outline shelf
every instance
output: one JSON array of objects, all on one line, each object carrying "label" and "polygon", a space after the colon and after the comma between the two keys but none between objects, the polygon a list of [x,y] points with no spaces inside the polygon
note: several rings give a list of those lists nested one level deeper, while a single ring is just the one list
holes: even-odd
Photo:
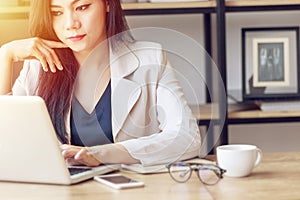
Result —
[{"label": "shelf", "polygon": [[[217,5],[216,1],[201,1],[197,2],[179,2],[157,3],[123,3],[122,7],[126,15],[140,15],[163,14],[204,13],[210,13],[215,12]],[[232,12],[247,11],[287,10],[300,10],[300,0],[284,0],[286,1],[278,0],[228,0],[225,2],[226,6],[226,11]],[[0,7],[0,19],[21,18],[28,18],[29,6],[15,6],[13,7]]]},{"label": "shelf", "polygon": [[227,0],[225,4],[226,4],[226,11],[232,12],[249,11],[265,11],[294,10],[299,10],[300,8],[300,0],[284,0],[286,1],[278,0]]},{"label": "shelf", "polygon": [[[199,120],[217,120],[219,119],[218,108],[218,104],[214,103],[216,104],[208,104],[194,105],[190,105],[190,107],[194,116]],[[259,111],[259,107],[257,105],[250,103],[248,104],[229,104],[228,107],[228,113],[229,117],[233,118],[237,118],[239,117],[238,113],[245,113],[254,111],[257,112]],[[245,118],[251,117],[244,114],[245,115],[241,115],[241,117],[247,117]],[[212,112],[212,108],[214,108],[213,114]],[[300,117],[300,113],[299,111],[299,115]]]},{"label": "shelf", "polygon": [[[123,10],[126,15],[141,15],[162,14],[181,14],[186,13],[208,13],[215,12],[216,6],[216,1],[200,1],[198,2],[180,2],[158,3],[123,3],[122,6]],[[24,18],[24,19],[28,17],[29,10],[29,6],[13,6],[11,7],[0,7],[0,19],[20,19]]]},{"label": "shelf", "polygon": [[123,3],[122,6],[123,10],[138,10],[157,9],[165,9],[184,8],[215,8],[216,6],[216,2],[214,1],[201,1],[197,2],[177,2],[159,3]]},{"label": "shelf", "polygon": [[[250,104],[243,104],[239,105],[235,104],[228,104],[228,124],[249,124],[268,123],[272,123],[295,122],[300,122],[300,111],[290,111],[286,112],[270,111],[261,111],[256,105]],[[198,106],[190,105],[192,111],[197,120],[200,125],[208,125],[211,121],[215,121],[219,120],[219,115],[216,113],[212,114],[211,111],[212,106],[218,107],[217,105],[207,104],[203,104]]]},{"label": "shelf", "polygon": [[257,119],[266,118],[276,118],[295,117],[299,117],[300,120],[300,111],[268,111],[254,110],[250,110],[248,111],[238,111],[229,113],[229,117],[230,119],[234,119],[253,118],[259,118]]},{"label": "shelf", "polygon": [[177,14],[198,13],[208,13],[215,12],[216,8],[216,1],[200,1],[198,2],[179,2],[157,3],[123,3],[122,6],[123,10],[126,15],[143,15],[162,14],[160,15],[169,14]]},{"label": "shelf", "polygon": [[296,5],[300,5],[300,0],[264,0],[227,0],[226,2],[226,6],[229,7],[246,6],[276,6]]}]

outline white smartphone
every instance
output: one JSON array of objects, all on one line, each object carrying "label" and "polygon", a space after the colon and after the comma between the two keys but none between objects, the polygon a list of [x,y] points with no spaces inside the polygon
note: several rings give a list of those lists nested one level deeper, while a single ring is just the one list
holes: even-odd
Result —
[{"label": "white smartphone", "polygon": [[143,187],[144,185],[144,183],[130,178],[120,174],[111,174],[109,175],[99,175],[94,177],[94,181],[95,180],[108,186],[112,187],[116,189],[123,189],[128,188]]}]

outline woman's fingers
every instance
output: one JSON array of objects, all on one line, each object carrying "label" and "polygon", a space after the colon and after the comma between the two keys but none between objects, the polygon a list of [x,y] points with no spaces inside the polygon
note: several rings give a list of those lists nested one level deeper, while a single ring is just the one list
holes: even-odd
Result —
[{"label": "woman's fingers", "polygon": [[7,54],[10,55],[12,60],[17,61],[23,60],[26,59],[36,59],[40,61],[42,65],[44,71],[49,71],[56,72],[58,68],[58,70],[63,70],[62,65],[54,49],[61,48],[67,48],[67,45],[64,44],[60,42],[41,39],[42,38],[27,38],[29,39],[17,40],[16,40],[12,42],[5,45],[6,50],[10,53]]},{"label": "woman's fingers", "polygon": [[39,45],[38,50],[41,54],[40,53],[39,57],[40,55],[39,60],[42,60],[42,65],[45,72],[49,71],[48,67],[49,69],[50,67],[50,71],[54,73],[56,72],[56,68],[61,69],[61,65],[59,59],[58,59],[56,54],[54,50],[49,48],[50,47],[44,46],[40,46]]},{"label": "woman's fingers", "polygon": [[98,166],[102,163],[98,161],[95,157],[90,154],[89,153],[88,149],[87,148],[83,148],[74,156],[76,157],[74,157],[76,161],[81,162],[83,164],[87,166],[94,167],[94,166]]},{"label": "woman's fingers", "polygon": [[54,70],[54,72],[56,71],[54,65],[60,70],[63,70],[63,67],[57,55],[54,50],[54,48],[67,48],[68,46],[63,43],[54,41],[43,40],[43,41],[46,45],[45,49],[49,52],[49,56],[53,62],[51,62],[50,66],[52,73]]},{"label": "woman's fingers", "polygon": [[72,145],[68,145],[64,144],[65,145],[61,145],[62,155],[63,153],[64,158],[73,158],[83,147],[76,146]]},{"label": "woman's fingers", "polygon": [[79,162],[76,160],[72,158],[68,158],[67,160],[66,158],[66,162],[68,165],[75,166],[84,165],[84,164]]},{"label": "woman's fingers", "polygon": [[84,165],[92,167],[97,166],[98,166],[102,163],[100,161],[96,159],[93,155],[91,155],[87,147],[81,147],[70,145],[62,145],[61,147],[63,156],[69,165]]},{"label": "woman's fingers", "polygon": [[42,51],[40,47],[35,47],[33,50],[33,54],[35,58],[39,60],[41,64],[44,71],[47,72],[48,72],[48,63],[46,59],[46,55],[45,57],[44,54],[40,51]]},{"label": "woman's fingers", "polygon": [[55,73],[57,68],[59,70],[63,70],[63,69],[62,65],[55,51],[54,52],[54,48],[64,48],[68,47],[64,44],[60,42],[51,41],[45,40],[40,40],[41,44],[37,46],[39,52],[40,52],[39,58],[40,60],[41,58],[44,71],[49,71],[48,67],[49,69],[50,67],[50,71],[54,73]]},{"label": "woman's fingers", "polygon": [[78,152],[78,150],[72,149],[67,149],[69,150],[64,150],[62,151],[62,155],[63,155],[65,159],[70,158],[74,158],[74,157]]},{"label": "woman's fingers", "polygon": [[90,154],[87,148],[83,148],[77,152],[74,156],[74,160],[77,161],[77,162],[87,166],[93,167],[98,166],[102,163],[98,161],[95,157]]},{"label": "woman's fingers", "polygon": [[68,48],[68,46],[61,42],[47,40],[43,40],[44,43],[51,48]]}]

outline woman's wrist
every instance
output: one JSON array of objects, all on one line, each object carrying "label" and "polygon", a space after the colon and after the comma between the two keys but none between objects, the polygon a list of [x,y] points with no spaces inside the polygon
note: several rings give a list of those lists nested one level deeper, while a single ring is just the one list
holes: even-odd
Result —
[{"label": "woman's wrist", "polygon": [[123,145],[116,143],[114,144],[110,144],[97,146],[89,147],[88,149],[89,153],[95,157],[96,159],[102,163],[107,164],[115,164],[119,163],[124,164],[129,164],[140,163],[140,161],[135,159],[131,156],[127,150]]},{"label": "woman's wrist", "polygon": [[0,94],[2,95],[7,94],[11,92],[12,84],[12,72],[13,60],[11,55],[6,45],[5,45],[0,48]]}]

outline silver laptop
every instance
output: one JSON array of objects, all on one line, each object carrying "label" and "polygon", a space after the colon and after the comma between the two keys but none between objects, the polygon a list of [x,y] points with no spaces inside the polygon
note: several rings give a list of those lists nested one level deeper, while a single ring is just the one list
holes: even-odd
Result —
[{"label": "silver laptop", "polygon": [[74,167],[70,170],[75,170],[75,174],[71,175],[60,150],[58,141],[46,106],[42,98],[35,96],[0,96],[0,181],[30,182],[35,183],[43,183],[68,185],[80,182],[89,179],[98,174],[103,174],[114,171],[119,169],[120,165],[103,165],[95,168],[83,167]]}]

